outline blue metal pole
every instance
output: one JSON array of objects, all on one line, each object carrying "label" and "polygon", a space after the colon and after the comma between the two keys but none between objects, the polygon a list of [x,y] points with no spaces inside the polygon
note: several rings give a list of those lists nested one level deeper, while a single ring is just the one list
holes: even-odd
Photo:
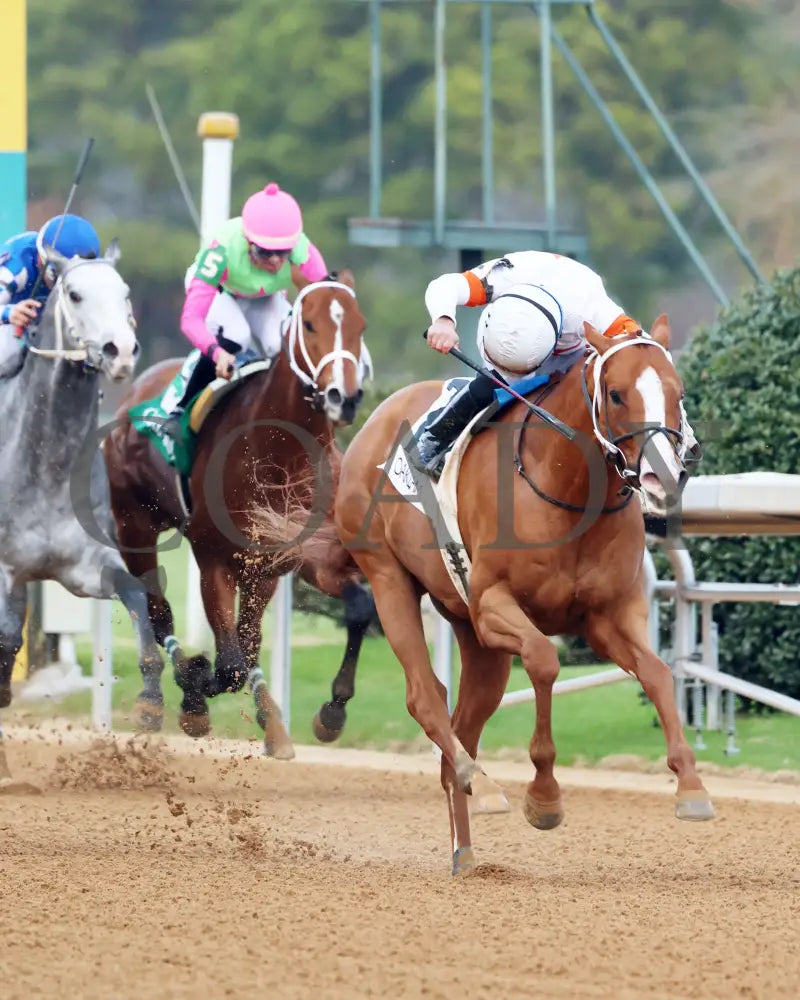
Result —
[{"label": "blue metal pole", "polygon": [[27,27],[26,0],[6,0],[3,10],[3,56],[0,62],[0,91],[4,96],[0,108],[0,242],[26,229],[26,208],[27,194],[26,171],[27,129],[27,69],[26,65]]},{"label": "blue metal pole", "polygon": [[764,280],[759,268],[737,232],[696,168],[688,154],[624,53],[594,7],[588,7],[588,15],[600,33],[609,49],[623,70],[655,120],[658,126],[694,182],[698,190],[727,234],[746,266],[758,281]]},{"label": "blue metal pole", "polygon": [[481,9],[482,80],[482,132],[483,218],[485,222],[492,222],[494,218],[493,132],[492,67],[492,17],[490,4],[483,1]]},{"label": "blue metal pole", "polygon": [[653,196],[662,212],[699,271],[723,307],[729,305],[728,297],[716,280],[702,255],[664,197],[655,181],[609,109],[594,87],[591,81],[557,29],[553,26],[551,35],[589,97],[595,105],[618,143],[628,157],[647,188]]},{"label": "blue metal pole", "polygon": [[446,186],[446,77],[445,46],[446,0],[435,0],[434,25],[435,97],[434,148],[434,242],[439,245],[443,245],[445,210]]},{"label": "blue metal pole", "polygon": [[371,218],[379,218],[381,209],[382,167],[382,118],[380,0],[370,0],[371,57],[370,68],[370,175],[369,214]]},{"label": "blue metal pole", "polygon": [[548,248],[555,247],[556,221],[555,149],[552,80],[552,24],[550,0],[543,0],[536,7],[540,22],[541,100],[544,184],[547,236]]}]

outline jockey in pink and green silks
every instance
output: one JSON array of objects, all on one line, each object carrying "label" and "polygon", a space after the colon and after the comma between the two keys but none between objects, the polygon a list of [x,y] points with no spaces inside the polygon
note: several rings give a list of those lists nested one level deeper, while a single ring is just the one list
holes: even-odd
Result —
[{"label": "jockey in pink and green silks", "polygon": [[320,252],[304,234],[301,210],[295,199],[271,182],[247,200],[240,215],[223,224],[208,244],[201,249],[186,276],[186,296],[181,318],[181,331],[202,354],[176,412],[216,376],[228,378],[232,375],[235,354],[250,347],[254,339],[268,358],[280,352],[282,330],[291,308],[285,292],[293,285],[293,267],[308,281],[318,281],[327,277],[327,268]]}]

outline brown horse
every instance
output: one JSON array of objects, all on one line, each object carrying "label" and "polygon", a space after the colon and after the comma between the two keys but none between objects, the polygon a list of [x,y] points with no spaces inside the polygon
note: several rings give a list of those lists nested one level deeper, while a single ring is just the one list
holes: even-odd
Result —
[{"label": "brown horse", "polygon": [[[598,653],[635,675],[656,706],[666,740],[669,766],[677,776],[676,815],[683,819],[710,819],[714,813],[678,719],[670,670],[649,647],[647,626],[648,608],[643,586],[644,527],[638,489],[660,509],[684,478],[680,401],[683,388],[668,353],[670,327],[664,315],[656,321],[651,334],[607,339],[586,324],[587,353],[541,397],[565,433],[554,432],[517,401],[471,441],[464,455],[457,484],[458,526],[472,566],[467,606],[448,575],[429,518],[386,488],[382,466],[412,423],[437,396],[441,383],[420,383],[397,392],[373,413],[345,453],[334,511],[341,537],[369,578],[384,631],[406,674],[408,710],[442,752],[441,780],[449,803],[454,874],[473,868],[467,793],[476,811],[505,811],[509,807],[501,791],[484,775],[475,760],[481,731],[504,695],[513,653],[520,656],[536,694],[536,722],[529,753],[537,774],[526,790],[523,813],[534,828],[555,828],[563,818],[560,790],[553,772],[556,751],[551,732],[551,688],[559,672],[559,660],[548,634],[584,635]],[[426,591],[453,626],[460,648],[462,666],[458,700],[451,721],[444,699],[444,689],[433,673],[421,623],[420,596]]]},{"label": "brown horse", "polygon": [[[158,641],[172,657],[177,684],[184,690],[179,723],[188,734],[202,736],[211,728],[206,698],[241,689],[249,676],[267,753],[288,760],[295,752],[258,665],[263,614],[281,575],[294,567],[280,550],[289,539],[272,536],[270,546],[255,541],[250,528],[254,511],[268,509],[276,522],[288,499],[286,482],[312,485],[314,511],[307,530],[314,533],[314,555],[299,560],[300,575],[324,593],[344,598],[347,639],[345,657],[333,685],[333,700],[323,706],[314,723],[319,739],[335,740],[345,723],[345,703],[352,697],[358,653],[375,608],[357,568],[339,541],[330,516],[340,457],[333,439],[334,426],[352,422],[362,395],[362,334],[366,323],[356,300],[351,272],[344,272],[336,279],[306,285],[298,295],[282,350],[271,369],[253,375],[219,401],[199,428],[190,480],[192,511],[187,522],[177,492],[175,472],[126,418],[129,408],[162,392],[180,367],[180,360],[165,361],[142,373],[118,410],[119,423],[103,442],[120,549],[131,573],[149,582],[148,610]],[[176,527],[189,539],[200,570],[203,605],[215,638],[216,656],[214,673],[205,657],[186,659],[174,634],[173,616],[157,573],[157,536]],[[160,687],[154,699],[151,685],[138,697],[138,724],[144,728],[160,729],[162,709]],[[239,590],[239,618],[234,607]]]}]

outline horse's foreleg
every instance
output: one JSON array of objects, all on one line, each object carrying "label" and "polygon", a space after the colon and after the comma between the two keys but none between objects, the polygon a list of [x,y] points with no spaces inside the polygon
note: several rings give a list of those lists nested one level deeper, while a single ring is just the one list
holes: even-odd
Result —
[{"label": "horse's foreleg", "polygon": [[[124,560],[131,575],[139,579],[146,590],[147,611],[146,618],[150,622],[156,642],[166,648],[174,662],[181,649],[176,643],[165,646],[165,639],[172,636],[174,630],[172,610],[164,595],[158,569],[157,552],[157,533],[149,528],[141,529],[132,526],[133,515],[117,519],[119,545],[124,552]],[[145,687],[138,697],[134,709],[134,723],[137,728],[147,731],[157,731],[161,729],[163,718],[163,697],[160,678],[163,667],[159,656],[157,669],[152,670],[150,659],[142,659],[142,639],[130,600],[126,605],[139,638],[140,654],[140,667]]]},{"label": "horse's foreleg", "polygon": [[536,697],[536,723],[530,746],[530,757],[536,769],[535,780],[528,785],[524,803],[524,814],[531,825],[540,830],[552,829],[561,823],[563,816],[560,788],[553,772],[556,753],[551,727],[552,687],[559,673],[560,666],[555,646],[526,616],[506,585],[501,583],[493,585],[476,596],[474,609],[475,629],[485,645],[520,656],[533,686]]},{"label": "horse's foreleg", "polygon": [[679,819],[694,820],[706,820],[714,817],[714,810],[709,796],[696,770],[695,756],[685,737],[675,702],[673,677],[669,668],[651,649],[647,629],[647,606],[643,600],[629,607],[617,607],[608,615],[594,613],[587,619],[586,638],[598,654],[613,661],[636,676],[645,692],[656,707],[667,747],[667,764],[678,778],[676,814]]},{"label": "horse's foreleg", "polygon": [[337,739],[343,730],[346,720],[346,704],[354,696],[355,678],[360,651],[364,636],[376,612],[374,601],[365,586],[353,577],[352,569],[345,573],[329,570],[323,567],[304,565],[301,569],[301,576],[323,593],[343,599],[345,607],[346,643],[343,660],[332,684],[330,701],[324,703],[313,719],[313,728],[316,738],[322,742],[331,742]]},{"label": "horse's foreleg", "polygon": [[257,722],[264,732],[265,755],[288,761],[295,756],[294,747],[282,721],[279,707],[270,694],[265,677],[259,665],[259,656],[262,638],[262,622],[265,609],[277,586],[277,578],[262,576],[255,582],[249,579],[239,581],[240,605],[237,629],[240,643],[245,655],[249,673],[249,685],[255,702]]}]

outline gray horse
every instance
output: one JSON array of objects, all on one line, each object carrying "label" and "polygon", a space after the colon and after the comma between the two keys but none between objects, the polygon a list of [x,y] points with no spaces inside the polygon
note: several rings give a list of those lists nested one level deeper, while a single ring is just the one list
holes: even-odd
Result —
[{"label": "gray horse", "polygon": [[[101,259],[68,259],[48,250],[48,263],[55,265],[58,277],[35,330],[30,334],[27,355],[18,374],[0,382],[0,413],[3,419],[0,440],[0,708],[10,705],[12,668],[21,645],[28,582],[53,579],[77,596],[120,599],[129,612],[138,638],[140,668],[144,679],[143,697],[153,716],[147,728],[159,728],[163,709],[160,680],[163,665],[149,619],[145,586],[129,574],[115,545],[105,466],[98,445],[99,374],[117,382],[131,377],[139,350],[127,285],[115,268],[120,255],[115,241]],[[0,732],[0,780],[7,777]]]}]

